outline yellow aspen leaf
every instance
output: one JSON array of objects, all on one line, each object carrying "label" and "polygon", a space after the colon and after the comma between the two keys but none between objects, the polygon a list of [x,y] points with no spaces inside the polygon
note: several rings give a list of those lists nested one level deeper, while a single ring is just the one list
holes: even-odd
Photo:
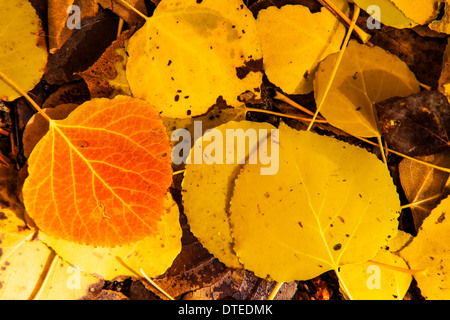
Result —
[{"label": "yellow aspen leaf", "polygon": [[100,284],[101,280],[92,275],[82,271],[78,268],[57,257],[46,278],[45,282],[35,298],[35,300],[78,300],[87,296],[91,292],[87,291],[91,288],[97,288],[96,284]]},{"label": "yellow aspen leaf", "polygon": [[438,15],[439,11],[439,3],[443,1],[439,0],[391,0],[395,5],[399,9],[405,14],[405,16],[411,19],[420,25],[428,23],[434,19]]},{"label": "yellow aspen leaf", "polygon": [[[226,265],[230,267],[239,268],[240,264],[235,255],[232,248],[233,241],[231,236],[228,215],[229,204],[233,188],[233,184],[245,159],[249,154],[250,150],[254,149],[261,140],[267,138],[258,131],[263,130],[269,134],[274,127],[267,123],[258,123],[247,121],[231,121],[206,132],[201,138],[196,141],[194,146],[191,150],[182,185],[184,210],[191,230],[201,243],[217,258]],[[222,145],[218,144],[220,134],[225,139],[227,130],[232,130],[238,138],[228,139]],[[205,164],[205,160],[214,158],[219,152],[221,156],[216,158],[215,163]],[[233,163],[227,163],[226,156],[233,153]],[[245,136],[251,137],[253,132],[255,136],[246,143]],[[204,196],[209,194],[215,196]]]},{"label": "yellow aspen leaf", "polygon": [[336,270],[346,264],[363,262],[375,256],[381,247],[397,233],[400,202],[396,189],[385,165],[372,154],[365,150],[328,137],[305,131],[297,131],[282,124],[280,128],[279,172],[273,175],[260,175],[258,166],[245,165],[242,171],[236,180],[230,207],[230,221],[234,243],[234,250],[246,269],[250,270],[260,277],[267,277],[280,282],[310,279],[330,270]]},{"label": "yellow aspen leaf", "polygon": [[406,16],[403,12],[399,10],[391,0],[353,0],[354,3],[364,10],[375,19],[384,24],[390,26],[398,28],[409,28],[413,27],[418,24]]},{"label": "yellow aspen leaf", "polygon": [[[8,74],[15,79],[17,79],[17,84],[26,91],[31,90],[39,81],[42,76],[47,59],[47,52],[44,44],[45,40],[41,35],[41,22],[34,9],[28,1],[14,0],[9,1],[3,1],[0,5],[0,21],[2,21],[2,30],[0,34],[0,41],[2,44],[0,47],[0,70]],[[2,81],[0,81],[0,100],[12,101],[19,97],[19,94]]]},{"label": "yellow aspen leaf", "polygon": [[[279,8],[272,6],[259,12],[257,19],[257,27],[261,38],[264,61],[264,69],[270,81],[289,94],[305,94],[313,91],[313,79],[318,65],[326,56],[339,50],[345,35],[345,26],[329,11],[323,7],[320,12],[312,13],[307,7],[300,5],[287,5]],[[347,3],[340,0],[335,2],[345,13],[349,11]]]},{"label": "yellow aspen leaf", "polygon": [[262,76],[261,72],[238,73],[239,68],[245,68],[247,63],[261,59],[262,55],[255,21],[251,13],[241,0],[216,0],[190,1],[164,0],[158,4],[152,17],[148,18],[145,24],[130,38],[128,48],[128,58],[126,74],[133,95],[146,100],[156,107],[163,117],[181,118],[203,114],[213,105],[220,96],[231,106],[243,104],[236,98],[245,91],[258,91],[261,84]]},{"label": "yellow aspen leaf", "polygon": [[148,276],[153,277],[164,273],[170,266],[175,258],[181,252],[181,229],[179,221],[179,212],[177,204],[174,202],[171,195],[167,194],[165,198],[167,210],[162,216],[160,221],[157,226],[158,230],[157,234],[143,238],[144,239],[128,245],[118,246],[113,248],[84,245],[58,238],[53,237],[41,232],[39,234],[39,239],[45,243],[66,261],[75,266],[81,271],[85,273],[98,275],[106,279],[112,279],[117,276],[122,275],[137,276],[134,272],[139,273],[141,267]]},{"label": "yellow aspen leaf", "polygon": [[424,272],[417,272],[414,277],[424,297],[431,300],[439,300],[443,299],[448,300],[450,297],[450,279],[448,275],[450,260],[450,221],[446,214],[450,211],[450,197],[448,197],[439,204],[423,222],[419,230],[417,235],[407,247],[400,251],[400,255],[405,259],[412,270],[422,271]]},{"label": "yellow aspen leaf", "polygon": [[170,154],[171,150],[165,127],[155,109],[145,101],[127,96],[117,96],[113,99],[94,99],[84,103],[76,109],[64,120],[50,120],[50,129],[34,148],[28,160],[29,175],[24,184],[23,193],[24,202],[27,212],[42,232],[55,237],[82,244],[107,247],[129,244],[140,240],[157,232],[156,226],[165,210],[165,197],[172,180],[172,172]]},{"label": "yellow aspen leaf", "polygon": [[[419,83],[415,76],[409,69],[407,65],[397,57],[378,47],[371,48],[360,44],[355,40],[351,40],[345,52],[335,78],[325,98],[321,111],[322,116],[331,124],[355,136],[372,137],[379,136],[378,126],[373,105],[374,103],[397,96],[406,96],[420,91]],[[320,63],[314,82],[316,103],[320,102],[324,97],[329,80],[330,74],[333,69],[338,54],[332,54]]]},{"label": "yellow aspen leaf", "polygon": [[403,268],[408,271],[408,264],[395,252],[402,248],[407,242],[411,240],[412,236],[400,230],[397,235],[391,239],[386,247],[379,250],[375,257],[371,258],[371,260],[360,264],[349,264],[341,267],[339,272],[342,280],[349,291],[353,299],[360,300],[402,300],[409,288],[412,280],[412,275],[407,272],[402,272],[389,267]]},{"label": "yellow aspen leaf", "polygon": [[15,213],[9,210],[3,210],[0,214],[0,300],[6,300],[15,299],[20,300],[27,299],[33,290],[36,284],[39,279],[50,251],[44,244],[38,241],[32,240],[33,230],[29,229],[22,220],[16,217]]}]

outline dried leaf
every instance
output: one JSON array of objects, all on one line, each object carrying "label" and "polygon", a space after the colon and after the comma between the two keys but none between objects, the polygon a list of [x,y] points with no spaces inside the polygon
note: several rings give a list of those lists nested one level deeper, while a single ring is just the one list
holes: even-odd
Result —
[{"label": "dried leaf", "polygon": [[[416,231],[418,230],[423,221],[440,202],[450,194],[450,174],[430,167],[408,159],[403,159],[399,165],[399,176],[404,193],[409,202],[413,204],[411,210]],[[445,152],[439,154],[421,157],[420,160],[440,166],[450,168],[450,152]]]},{"label": "dried leaf", "polygon": [[[128,8],[123,5],[120,1],[102,0],[94,0],[95,2],[100,4],[103,8],[108,9],[112,11],[121,18],[131,27],[136,25],[140,25],[144,23],[144,19]],[[125,0],[143,14],[147,16],[147,11],[146,6],[144,0]]]},{"label": "dried leaf", "polygon": [[[35,146],[49,130],[49,124],[47,120],[43,118],[43,116],[37,113],[31,117],[26,126],[24,131],[22,140],[23,142],[23,149],[24,155],[27,159]],[[56,120],[61,120],[66,118],[72,111],[78,107],[78,104],[62,104],[54,108],[46,108],[42,110],[53,119]]]},{"label": "dried leaf", "polygon": [[69,28],[67,24],[70,21],[74,18],[76,13],[71,12],[72,18],[70,18],[69,9],[73,4],[79,8],[80,28],[87,21],[86,19],[92,18],[98,14],[99,6],[94,2],[90,0],[66,0],[62,1],[58,0],[49,0],[48,3],[47,15],[48,19],[48,30],[49,52],[52,53],[61,48],[68,39],[76,32],[76,28]]},{"label": "dried leaf", "polygon": [[419,93],[410,95],[405,97],[396,97],[375,103],[375,107],[378,115],[380,132],[386,141],[389,147],[404,154],[411,156],[420,156],[433,154],[450,149],[450,104],[446,96],[437,91],[424,91]]},{"label": "dried leaf", "polygon": [[126,65],[128,57],[125,50],[129,37],[133,34],[134,30],[128,30],[123,33],[110,45],[96,62],[86,70],[80,73],[88,86],[91,94],[91,98],[97,98],[101,97],[108,98],[112,98],[118,94],[131,95],[131,93],[128,82],[126,78]]}]

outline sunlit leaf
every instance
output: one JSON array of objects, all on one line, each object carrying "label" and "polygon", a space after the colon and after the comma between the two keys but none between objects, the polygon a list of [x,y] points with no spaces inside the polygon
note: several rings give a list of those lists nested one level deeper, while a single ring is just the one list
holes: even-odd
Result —
[{"label": "sunlit leaf", "polygon": [[450,209],[450,198],[448,197],[441,202],[423,222],[419,230],[417,235],[409,245],[400,252],[401,256],[407,261],[411,269],[418,271],[422,271],[414,275],[423,296],[428,299],[450,299],[450,279],[448,275],[450,262],[450,219],[446,216]]},{"label": "sunlit leaf", "polygon": [[49,236],[43,233],[39,233],[39,239],[55,250],[57,254],[84,273],[95,274],[106,279],[112,279],[117,276],[122,275],[136,276],[136,275],[142,267],[146,275],[153,277],[164,273],[170,266],[175,258],[179,253],[181,249],[181,228],[179,222],[179,212],[178,207],[173,200],[170,194],[167,194],[166,201],[167,212],[162,215],[161,220],[157,226],[157,234],[145,238],[132,244],[110,248],[105,248],[79,244],[69,241]]},{"label": "sunlit leaf", "polygon": [[391,266],[402,268],[408,271],[408,266],[404,260],[395,252],[399,250],[411,240],[412,236],[400,230],[395,238],[390,240],[387,246],[383,248],[369,261],[358,264],[351,264],[340,267],[340,276],[346,287],[351,294],[351,298],[359,300],[402,300],[409,288],[412,280],[411,274],[393,269],[389,268]]},{"label": "sunlit leaf", "polygon": [[[2,44],[0,47],[0,70],[16,80],[19,87],[26,91],[31,90],[39,81],[43,74],[43,70],[47,60],[47,52],[44,45],[45,41],[41,36],[41,23],[34,9],[28,1],[14,0],[9,1],[3,1],[0,5],[0,21],[2,21],[2,29],[0,35],[0,41]],[[19,97],[19,94],[2,81],[0,81],[0,100],[7,100],[11,101]]]},{"label": "sunlit leaf", "polygon": [[372,258],[387,241],[391,237],[397,233],[398,217],[400,210],[399,198],[388,171],[381,161],[365,150],[334,139],[309,132],[297,131],[280,124],[280,164],[278,173],[274,175],[260,175],[258,166],[246,165],[236,180],[230,210],[230,221],[234,243],[234,250],[245,267],[261,277],[269,277],[277,281],[286,281],[310,279],[329,270],[336,270],[345,264],[362,262]]},{"label": "sunlit leaf", "polygon": [[[257,24],[259,33],[261,37],[264,60],[264,68],[269,80],[288,94],[305,94],[313,91],[313,81],[315,72],[320,61],[324,59],[328,54],[339,51],[345,32],[345,27],[325,8],[316,13],[311,13],[307,7],[300,5],[286,5],[279,9],[275,5],[263,10],[258,13]],[[349,7],[345,1],[335,1],[342,11],[347,12]]]},{"label": "sunlit leaf", "polygon": [[[202,138],[197,140],[191,151],[189,158],[191,163],[186,165],[186,170],[182,184],[184,209],[191,231],[212,254],[227,266],[239,268],[239,263],[232,248],[233,240],[231,236],[228,215],[229,205],[235,180],[249,152],[255,148],[259,142],[267,137],[258,132],[265,129],[268,134],[274,127],[267,123],[258,123],[247,121],[236,122],[232,121],[215,128],[213,131],[206,132]],[[237,139],[227,139],[223,145],[214,145],[214,141],[219,138],[219,134],[226,138],[226,130],[242,130],[242,134],[237,134]],[[208,160],[220,152],[221,156],[216,158],[216,163],[204,164]],[[250,136],[255,132],[255,139],[246,143],[245,138],[246,132]],[[233,163],[226,164],[226,156],[233,152]],[[243,150],[242,154],[238,156],[238,150]]]},{"label": "sunlit leaf", "polygon": [[241,0],[216,0],[190,1],[163,0],[156,8],[153,16],[148,19],[143,27],[136,32],[130,40],[128,47],[127,78],[133,95],[148,101],[157,107],[162,116],[179,118],[203,114],[213,105],[220,96],[231,106],[236,106],[241,104],[236,97],[248,90],[257,92],[261,83],[262,74],[257,71],[239,75],[238,70],[248,63],[262,58],[260,44],[253,16]]},{"label": "sunlit leaf", "polygon": [[29,175],[23,187],[23,196],[26,210],[41,231],[51,236],[82,244],[110,247],[132,243],[154,234],[157,230],[156,226],[165,209],[164,199],[172,179],[170,160],[170,147],[165,128],[155,109],[145,101],[125,96],[118,96],[114,99],[95,99],[82,104],[64,120],[52,120],[49,131],[34,148],[28,160]]},{"label": "sunlit leaf", "polygon": [[[373,103],[397,96],[406,96],[420,91],[419,83],[414,75],[409,69],[407,65],[396,56],[390,54],[379,47],[369,47],[352,40],[347,47],[336,76],[332,84],[321,109],[321,113],[327,120],[331,124],[353,135],[365,137],[373,137],[379,135],[377,122],[373,107]],[[332,54],[320,63],[314,82],[316,103],[319,103],[323,98],[338,54]]]}]

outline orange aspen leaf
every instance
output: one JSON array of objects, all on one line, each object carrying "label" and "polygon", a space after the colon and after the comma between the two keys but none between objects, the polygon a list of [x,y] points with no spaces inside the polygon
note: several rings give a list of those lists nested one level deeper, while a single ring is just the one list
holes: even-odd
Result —
[{"label": "orange aspen leaf", "polygon": [[24,184],[23,191],[24,202],[28,213],[42,232],[54,237],[78,243],[103,247],[112,247],[138,241],[157,232],[157,224],[165,210],[165,198],[172,179],[170,152],[170,144],[162,120],[152,106],[141,100],[125,96],[118,96],[114,99],[94,99],[81,105],[64,120],[50,120],[50,130],[34,148],[28,160],[29,168],[29,175]]}]

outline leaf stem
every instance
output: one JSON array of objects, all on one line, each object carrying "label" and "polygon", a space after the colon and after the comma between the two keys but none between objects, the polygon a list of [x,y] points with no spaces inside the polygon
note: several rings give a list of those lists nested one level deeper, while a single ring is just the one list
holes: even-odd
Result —
[{"label": "leaf stem", "polygon": [[[316,0],[332,13],[336,15],[346,22],[348,26],[352,24],[349,18],[337,7],[330,1],[328,0]],[[370,46],[374,46],[369,41],[371,37],[372,36],[368,34],[359,27],[359,26],[355,25],[354,30],[351,32],[355,32],[360,39],[361,39],[363,43],[368,45]]]},{"label": "leaf stem", "polygon": [[411,208],[419,205],[425,202],[431,201],[438,198],[442,196],[443,195],[439,194],[434,196],[433,196],[429,198],[418,201],[413,202],[405,205],[402,205],[401,208],[402,210],[407,208]]},{"label": "leaf stem", "polygon": [[311,111],[292,100],[288,97],[277,91],[275,91],[275,94],[274,99],[276,99],[285,102],[301,111],[302,111],[312,116],[315,114]]},{"label": "leaf stem", "polygon": [[353,298],[340,275],[339,268],[338,268],[334,270],[338,278],[339,282],[340,285],[348,299],[353,300],[354,300]]},{"label": "leaf stem", "polygon": [[382,139],[380,135],[377,135],[377,139],[380,150],[380,151],[382,158],[383,163],[387,166],[387,162],[385,150],[383,146],[383,144]]},{"label": "leaf stem", "polygon": [[54,251],[50,249],[50,252],[44,265],[43,270],[39,278],[36,283],[34,288],[30,294],[28,298],[28,300],[34,300],[38,299],[45,285],[48,280],[50,274],[57,262],[59,257]]},{"label": "leaf stem", "polygon": [[140,268],[140,271],[144,278],[152,285],[162,293],[168,298],[171,300],[176,300],[173,297],[166,292],[159,286],[150,278],[146,275],[142,268]]},{"label": "leaf stem", "polygon": [[[244,111],[245,113],[250,112],[257,112],[274,115],[276,116],[289,118],[296,119],[302,121],[310,122],[312,119],[294,115],[280,113],[268,110],[253,108],[244,107]],[[316,122],[321,123],[327,123],[327,121],[325,120],[316,120]]]},{"label": "leaf stem", "polygon": [[174,176],[175,175],[184,173],[186,170],[187,169],[183,169],[181,170],[175,171],[171,174]]},{"label": "leaf stem", "polygon": [[274,300],[275,297],[281,288],[284,283],[285,282],[278,282],[270,294],[268,298],[268,300]]},{"label": "leaf stem", "polygon": [[40,114],[42,116],[52,125],[53,121],[42,109],[27,93],[23,90],[11,79],[4,73],[0,70],[0,78],[12,88],[17,91],[20,95],[24,96],[27,100]]},{"label": "leaf stem", "polygon": [[306,131],[310,131],[320,111],[333,82],[340,64],[351,35],[353,29],[355,25],[360,12],[360,8],[355,4],[353,17],[348,30],[341,49],[339,53],[336,61],[330,78],[327,84],[327,86],[320,102],[317,106],[316,111],[311,122],[310,123]]},{"label": "leaf stem", "polygon": [[124,0],[115,0],[121,3],[129,9],[141,17],[146,20],[150,19],[126,1]]},{"label": "leaf stem", "polygon": [[400,267],[394,266],[387,264],[371,260],[368,260],[368,262],[381,267],[395,271],[396,271],[412,275],[413,276],[419,274],[426,274],[427,269],[419,270],[413,270]]},{"label": "leaf stem", "polygon": [[[442,167],[423,161],[406,155],[391,149],[387,148],[386,149],[387,151],[402,157],[419,163],[432,168],[449,173],[450,173],[450,168],[446,168]],[[367,139],[361,137],[355,136],[354,137],[358,139],[374,146],[379,147],[379,145]]]}]

